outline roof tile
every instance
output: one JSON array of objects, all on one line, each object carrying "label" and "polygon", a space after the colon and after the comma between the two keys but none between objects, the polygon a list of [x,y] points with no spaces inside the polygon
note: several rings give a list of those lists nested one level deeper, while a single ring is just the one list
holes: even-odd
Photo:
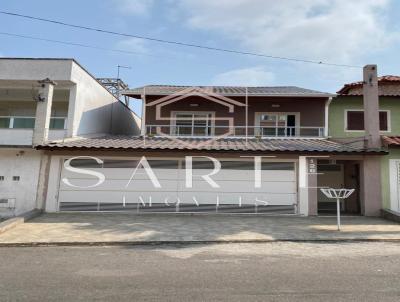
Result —
[{"label": "roof tile", "polygon": [[263,139],[249,138],[246,143],[246,138],[221,138],[210,141],[208,138],[179,138],[179,139],[168,137],[153,137],[149,138],[124,136],[105,136],[94,138],[81,138],[65,140],[64,142],[60,141],[51,142],[37,147],[39,149],[118,149],[141,150],[210,150],[219,151],[223,150],[230,151],[257,151],[302,152],[378,152],[382,150],[368,150],[348,144],[336,142],[328,139],[309,139],[305,138],[293,139]]},{"label": "roof tile", "polygon": [[132,96],[140,96],[145,91],[147,95],[167,95],[174,94],[192,87],[197,88],[214,93],[226,96],[240,96],[245,95],[247,90],[248,95],[253,96],[305,96],[326,97],[333,96],[333,94],[292,86],[261,87],[230,86],[182,86],[160,85],[150,85],[136,88],[122,92],[122,94]]}]

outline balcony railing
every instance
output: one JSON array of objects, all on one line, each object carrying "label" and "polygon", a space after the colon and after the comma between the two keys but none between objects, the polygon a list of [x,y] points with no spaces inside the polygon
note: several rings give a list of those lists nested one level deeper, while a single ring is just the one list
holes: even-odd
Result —
[{"label": "balcony railing", "polygon": [[231,127],[227,126],[198,126],[194,125],[190,126],[172,125],[146,125],[146,136],[163,136],[186,137],[212,137],[225,135],[229,137],[252,137],[269,138],[273,137],[282,138],[311,137],[321,138],[325,136],[325,127],[291,127],[289,126],[285,127],[249,126],[248,127],[242,126],[235,126]]},{"label": "balcony railing", "polygon": [[[27,146],[32,145],[35,121],[35,117],[17,116],[0,116],[0,145]],[[64,138],[67,136],[66,123],[67,118],[63,117],[50,117],[50,127],[43,130],[46,131],[48,136],[48,140],[59,140]]]},{"label": "balcony railing", "polygon": [[[33,129],[35,125],[35,117],[29,116],[0,116],[0,129]],[[51,117],[50,120],[50,127],[48,127],[52,130],[61,130],[66,129],[66,124],[67,118],[65,117]]]}]

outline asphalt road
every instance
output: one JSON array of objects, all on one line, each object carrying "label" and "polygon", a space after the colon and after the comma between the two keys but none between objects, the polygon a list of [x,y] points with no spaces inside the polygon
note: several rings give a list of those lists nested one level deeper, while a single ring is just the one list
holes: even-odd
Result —
[{"label": "asphalt road", "polygon": [[0,248],[0,301],[400,301],[400,243],[345,243],[341,244],[301,243],[269,243],[263,244],[193,245],[187,246],[144,247],[36,247]]}]

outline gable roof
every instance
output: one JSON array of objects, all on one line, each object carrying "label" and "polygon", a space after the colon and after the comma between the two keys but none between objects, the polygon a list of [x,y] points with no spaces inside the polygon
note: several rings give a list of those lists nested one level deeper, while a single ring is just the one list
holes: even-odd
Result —
[{"label": "gable roof", "polygon": [[197,87],[206,91],[208,90],[213,93],[225,96],[245,96],[247,91],[248,96],[261,96],[284,97],[318,97],[325,98],[334,96],[333,94],[292,86],[275,86],[269,87],[265,86],[261,87],[231,86],[184,86],[162,85],[148,85],[145,86],[123,91],[122,94],[136,98],[140,98],[142,94],[151,95],[157,95],[162,96],[175,94],[192,87]]},{"label": "gable roof", "polygon": [[[378,87],[380,96],[400,96],[400,76],[388,75],[378,77]],[[343,95],[362,95],[362,89],[363,81],[359,81],[357,82],[349,83],[344,85],[336,94]]]}]

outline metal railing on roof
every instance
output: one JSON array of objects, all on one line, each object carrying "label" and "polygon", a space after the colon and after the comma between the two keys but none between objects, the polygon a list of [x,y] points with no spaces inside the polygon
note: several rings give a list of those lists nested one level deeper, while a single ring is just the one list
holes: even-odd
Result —
[{"label": "metal railing on roof", "polygon": [[303,127],[281,126],[277,126],[273,127],[267,126],[219,126],[189,125],[146,125],[146,136],[163,136],[186,137],[213,137],[217,136],[238,137],[254,137],[269,138],[273,137],[278,138],[292,138],[303,137],[322,138],[325,134],[325,127]]}]

